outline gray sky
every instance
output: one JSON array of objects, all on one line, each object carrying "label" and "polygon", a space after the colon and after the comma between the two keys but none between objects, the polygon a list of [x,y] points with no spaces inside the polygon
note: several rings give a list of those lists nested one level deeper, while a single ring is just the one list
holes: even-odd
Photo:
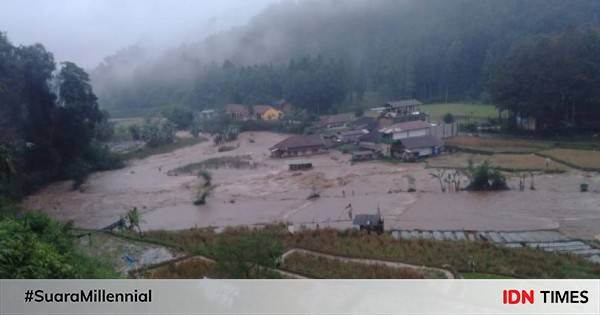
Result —
[{"label": "gray sky", "polygon": [[157,49],[171,48],[182,43],[199,40],[212,33],[228,29],[233,26],[245,24],[250,18],[275,0],[0,0],[0,31],[5,32],[13,44],[29,44],[40,42],[49,50],[53,52],[57,61],[73,61],[87,68],[94,67],[105,57],[120,49],[136,43],[143,43]]}]

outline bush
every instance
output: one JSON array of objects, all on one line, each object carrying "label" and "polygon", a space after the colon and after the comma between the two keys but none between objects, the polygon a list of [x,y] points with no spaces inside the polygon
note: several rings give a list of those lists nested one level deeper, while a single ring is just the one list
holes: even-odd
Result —
[{"label": "bush", "polygon": [[484,191],[507,190],[506,178],[501,173],[499,170],[492,168],[491,164],[487,160],[475,167],[472,160],[469,160],[469,165],[467,171],[467,176],[470,182],[468,186],[464,189],[475,191]]},{"label": "bush", "polygon": [[444,123],[448,123],[446,124],[452,123],[456,120],[455,119],[452,113],[446,113],[443,117],[443,119]]},{"label": "bush", "polygon": [[138,140],[142,140],[142,134],[140,126],[136,124],[128,126],[128,130],[130,134],[132,139],[138,141]]},{"label": "bush", "polygon": [[50,219],[46,215],[39,213],[28,213],[20,217],[3,218],[0,223],[0,278],[78,278],[117,277],[113,269],[105,262],[83,255],[74,249],[74,237],[71,233],[71,225],[59,223]]},{"label": "bush", "polygon": [[151,147],[155,147],[166,144],[174,142],[175,138],[175,127],[172,123],[164,121],[153,121],[147,120],[144,124],[141,129],[141,136],[143,141],[145,141],[147,146]]},{"label": "bush", "polygon": [[170,122],[179,130],[185,130],[189,129],[192,125],[194,120],[194,115],[192,111],[185,108],[176,106],[172,108],[166,109],[162,111],[162,115]]},{"label": "bush", "polygon": [[461,123],[459,126],[460,131],[467,132],[476,132],[478,131],[478,127],[477,123],[473,122],[469,122],[465,123]]},{"label": "bush", "polygon": [[271,278],[276,276],[269,268],[276,268],[283,253],[283,245],[279,239],[274,235],[267,231],[258,230],[252,233],[240,235],[221,235],[217,240],[211,249],[212,254],[216,261],[219,272],[232,278],[244,278],[248,279],[265,278]]}]

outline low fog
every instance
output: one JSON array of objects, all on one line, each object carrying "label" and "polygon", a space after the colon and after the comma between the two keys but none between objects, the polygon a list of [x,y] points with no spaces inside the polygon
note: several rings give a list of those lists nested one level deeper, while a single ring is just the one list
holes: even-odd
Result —
[{"label": "low fog", "polygon": [[137,44],[156,54],[185,42],[194,42],[202,39],[208,35],[247,23],[250,18],[275,0],[231,0],[207,1],[181,0],[177,1],[161,0],[71,0],[53,1],[31,0],[3,0],[0,4],[0,30],[7,33],[14,44],[28,45],[34,43],[43,43],[48,50],[53,52],[57,61],[73,61],[89,69],[94,67],[106,57],[121,49]]}]

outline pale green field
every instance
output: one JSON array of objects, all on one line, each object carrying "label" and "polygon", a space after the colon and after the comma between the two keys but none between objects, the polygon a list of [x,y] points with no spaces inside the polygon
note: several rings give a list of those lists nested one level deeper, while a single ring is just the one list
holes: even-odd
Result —
[{"label": "pale green field", "polygon": [[429,104],[421,106],[421,110],[430,116],[430,120],[433,122],[442,120],[443,116],[447,113],[452,113],[457,121],[466,121],[470,120],[475,121],[482,121],[488,118],[498,118],[498,110],[492,105],[456,103],[450,103],[448,104]]}]

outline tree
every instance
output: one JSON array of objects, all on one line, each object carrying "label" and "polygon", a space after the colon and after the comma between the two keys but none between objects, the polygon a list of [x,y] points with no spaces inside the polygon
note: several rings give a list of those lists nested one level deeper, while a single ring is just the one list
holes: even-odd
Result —
[{"label": "tree", "polygon": [[454,116],[452,113],[447,113],[443,116],[443,120],[445,124],[446,123],[449,124],[454,122],[455,121]]},{"label": "tree", "polygon": [[185,108],[178,106],[172,108],[166,109],[162,111],[162,115],[168,120],[175,125],[178,130],[186,130],[190,128],[193,124],[194,118],[193,112]]},{"label": "tree", "polygon": [[472,160],[469,160],[469,164],[465,174],[469,180],[469,183],[465,189],[473,191],[484,191],[505,190],[509,189],[506,183],[506,179],[499,170],[493,168],[489,161],[487,160],[480,164],[475,166]]},{"label": "tree", "polygon": [[252,233],[245,233],[242,235],[232,235],[224,234],[219,237],[212,251],[216,261],[218,270],[226,277],[252,279],[270,277],[274,276],[270,269],[277,267],[280,258],[283,253],[283,247],[280,241],[270,232],[257,230]]},{"label": "tree", "polygon": [[570,31],[554,35],[529,38],[515,45],[507,56],[497,62],[492,71],[489,82],[489,88],[492,100],[500,110],[508,110],[514,118],[531,116],[536,118],[538,127],[555,130],[567,127],[584,126],[589,122],[600,120],[600,107],[596,106],[600,98],[600,91],[597,87],[600,83],[600,31],[596,28]]},{"label": "tree", "polygon": [[101,123],[105,117],[98,107],[97,98],[93,92],[88,75],[84,70],[73,63],[69,62],[63,62],[58,78],[59,92],[58,106],[59,104],[57,129],[59,130],[57,137],[57,145],[68,161],[76,159],[81,157],[90,144],[95,135],[97,124]]},{"label": "tree", "polygon": [[151,147],[155,147],[166,144],[174,142],[175,138],[175,126],[171,122],[167,121],[155,120],[147,120],[144,124],[141,129],[141,138],[145,141],[147,146]]}]

